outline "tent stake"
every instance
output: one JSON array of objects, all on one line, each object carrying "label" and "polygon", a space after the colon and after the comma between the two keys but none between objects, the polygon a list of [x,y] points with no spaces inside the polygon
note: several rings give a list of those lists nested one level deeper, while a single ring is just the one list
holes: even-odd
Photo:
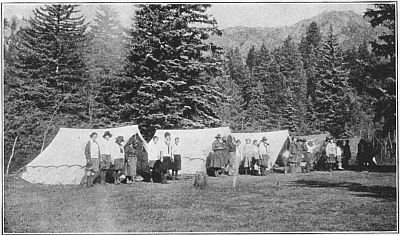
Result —
[{"label": "tent stake", "polygon": [[11,155],[8,163],[6,172],[6,176],[8,176],[9,168],[13,155],[14,157],[14,152],[16,144],[18,137],[19,136],[16,136],[13,146]]}]

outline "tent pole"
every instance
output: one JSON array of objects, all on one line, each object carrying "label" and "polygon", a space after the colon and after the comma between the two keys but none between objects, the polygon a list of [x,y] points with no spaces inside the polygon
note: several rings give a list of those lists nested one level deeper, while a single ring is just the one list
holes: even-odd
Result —
[{"label": "tent pole", "polygon": [[13,146],[11,155],[8,163],[6,172],[6,176],[8,176],[9,168],[11,161],[14,155],[14,152],[16,144],[18,137],[19,136],[16,136]]}]

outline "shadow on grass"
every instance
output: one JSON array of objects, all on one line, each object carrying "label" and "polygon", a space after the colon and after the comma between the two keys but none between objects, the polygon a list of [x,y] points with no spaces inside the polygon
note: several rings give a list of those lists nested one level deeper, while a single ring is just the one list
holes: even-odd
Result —
[{"label": "shadow on grass", "polygon": [[340,188],[350,190],[348,191],[363,193],[361,194],[357,194],[358,197],[371,197],[388,201],[396,201],[396,187],[386,186],[367,186],[357,183],[351,182],[347,182],[333,183],[321,181],[311,180],[298,180],[293,182],[296,187],[324,188]]}]

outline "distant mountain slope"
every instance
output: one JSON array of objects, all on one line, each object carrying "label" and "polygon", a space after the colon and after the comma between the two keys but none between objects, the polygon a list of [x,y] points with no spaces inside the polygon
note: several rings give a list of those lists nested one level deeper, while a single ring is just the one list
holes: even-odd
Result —
[{"label": "distant mountain slope", "polygon": [[314,20],[320,28],[323,35],[326,35],[329,29],[330,25],[332,25],[334,31],[338,36],[338,40],[340,45],[347,49],[360,44],[365,40],[370,41],[375,37],[376,33],[367,20],[353,11],[325,11],[319,15],[299,22],[291,26],[275,28],[230,27],[224,30],[222,37],[214,36],[209,40],[226,49],[231,48],[239,47],[242,55],[245,56],[252,45],[258,47],[263,43],[270,49],[280,45],[289,35],[296,41],[300,42],[301,38],[305,33],[307,28]]}]

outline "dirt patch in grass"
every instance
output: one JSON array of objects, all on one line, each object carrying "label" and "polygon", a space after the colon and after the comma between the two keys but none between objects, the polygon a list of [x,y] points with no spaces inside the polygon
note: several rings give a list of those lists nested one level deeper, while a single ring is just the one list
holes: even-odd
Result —
[{"label": "dirt patch in grass", "polygon": [[8,180],[5,187],[5,232],[182,232],[285,232],[310,231],[396,231],[396,173],[342,171],[341,172],[317,172],[306,174],[271,174],[265,177],[243,176],[238,177],[237,187],[232,189],[232,177],[209,178],[210,185],[204,190],[194,188],[191,180],[172,181],[166,185],[140,182],[132,185],[110,185],[102,187],[88,188],[77,186],[51,186],[30,184],[18,179]]}]

